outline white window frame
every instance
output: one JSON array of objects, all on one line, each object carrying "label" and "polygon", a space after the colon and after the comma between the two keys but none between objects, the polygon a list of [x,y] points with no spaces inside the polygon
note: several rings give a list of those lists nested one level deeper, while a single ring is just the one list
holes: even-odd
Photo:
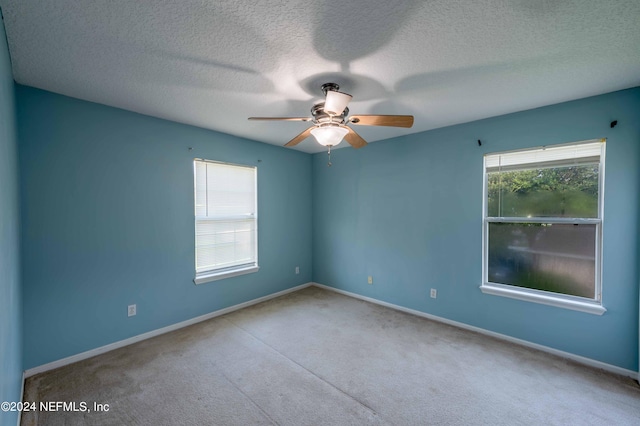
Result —
[{"label": "white window frame", "polygon": [[[602,253],[604,200],[605,146],[606,139],[597,139],[572,143],[485,154],[483,161],[483,228],[482,241],[483,247],[482,282],[480,289],[483,293],[548,305],[599,315],[605,314],[606,310],[602,304]],[[489,217],[487,200],[488,194],[487,158],[496,155],[516,153],[523,153],[555,147],[568,147],[589,143],[601,143],[598,183],[598,217],[593,219],[562,218],[496,217]],[[491,222],[512,223],[563,223],[596,224],[595,263],[595,298],[593,299],[497,283],[488,282],[488,251],[489,243],[488,238],[489,226]],[[537,162],[533,164],[543,164]]]},{"label": "white window frame", "polygon": [[[258,211],[257,196],[258,192],[257,173],[257,167],[198,158],[194,158],[193,165],[194,187],[194,224],[195,252],[194,261],[195,273],[194,284],[199,284],[256,272],[259,270],[258,261]],[[255,204],[255,211],[253,215],[242,216],[242,219],[251,218],[255,221],[255,244],[253,248],[255,261],[247,264],[241,264],[227,267],[198,271],[197,260],[197,226],[198,220],[212,220],[206,216],[200,217],[196,215],[197,189],[197,184],[196,165],[198,162],[215,164],[224,166],[241,167],[253,169],[255,178],[254,186]],[[233,217],[219,217],[214,220],[220,220],[239,219],[240,217],[235,216]]]}]

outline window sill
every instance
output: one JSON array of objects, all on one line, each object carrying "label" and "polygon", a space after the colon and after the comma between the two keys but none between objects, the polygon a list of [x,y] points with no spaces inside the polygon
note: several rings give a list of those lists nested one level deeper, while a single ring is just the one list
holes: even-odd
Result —
[{"label": "window sill", "polygon": [[259,270],[259,266],[252,266],[239,269],[229,270],[222,272],[213,272],[200,274],[195,277],[193,281],[197,285],[209,282],[228,278],[256,272]]},{"label": "window sill", "polygon": [[591,314],[602,315],[606,312],[606,308],[595,302],[586,302],[575,300],[564,299],[547,295],[524,291],[513,288],[507,288],[490,284],[484,284],[480,286],[480,290],[484,293],[537,303],[568,309],[579,311]]}]

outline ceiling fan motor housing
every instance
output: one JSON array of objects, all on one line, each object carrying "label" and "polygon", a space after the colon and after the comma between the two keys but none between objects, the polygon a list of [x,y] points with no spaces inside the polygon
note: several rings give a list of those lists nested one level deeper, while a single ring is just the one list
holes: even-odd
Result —
[{"label": "ceiling fan motor housing", "polygon": [[349,110],[348,108],[345,108],[341,115],[331,115],[325,112],[324,107],[325,102],[321,102],[314,105],[311,109],[311,113],[313,117],[313,123],[320,126],[325,125],[342,125],[346,124],[346,117],[348,116]]}]

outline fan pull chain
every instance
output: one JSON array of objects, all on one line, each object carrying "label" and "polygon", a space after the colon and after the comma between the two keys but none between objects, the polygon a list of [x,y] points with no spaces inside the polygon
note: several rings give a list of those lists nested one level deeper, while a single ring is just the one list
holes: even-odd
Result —
[{"label": "fan pull chain", "polygon": [[331,159],[331,145],[329,145],[328,148],[328,161],[327,166],[330,167],[332,166]]}]

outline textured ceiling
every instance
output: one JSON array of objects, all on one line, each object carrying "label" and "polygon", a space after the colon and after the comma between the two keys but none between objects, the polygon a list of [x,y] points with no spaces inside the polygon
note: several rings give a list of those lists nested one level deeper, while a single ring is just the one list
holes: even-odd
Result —
[{"label": "textured ceiling", "polygon": [[[322,99],[320,84],[330,81],[339,83],[342,91],[352,94],[351,114],[411,114],[416,117],[413,129],[353,126],[368,142],[566,101],[640,85],[640,0],[522,0],[436,1],[396,0],[307,1],[289,0],[259,2],[198,0],[1,0],[15,80],[20,84],[281,146],[309,125],[301,122],[249,122],[248,116],[308,116],[312,103]],[[295,149],[316,153],[324,149],[310,137]]]}]

